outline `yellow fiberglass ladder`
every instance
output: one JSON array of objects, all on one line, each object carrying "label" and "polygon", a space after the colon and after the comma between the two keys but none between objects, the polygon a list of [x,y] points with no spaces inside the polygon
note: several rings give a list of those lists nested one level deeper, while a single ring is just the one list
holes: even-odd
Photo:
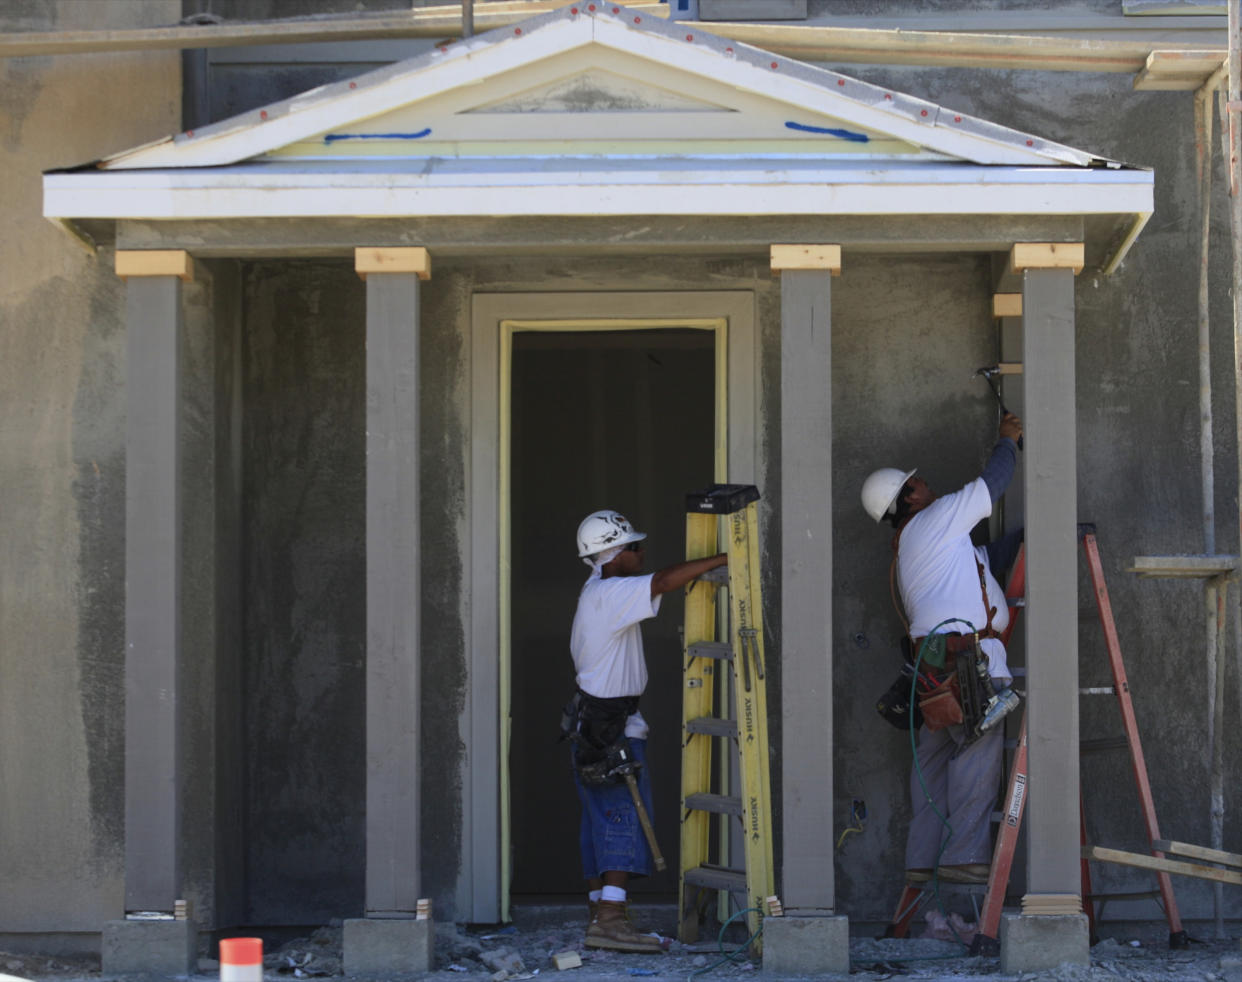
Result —
[{"label": "yellow fiberglass ladder", "polygon": [[[757,908],[746,915],[751,934],[756,932],[765,899],[774,894],[765,676],[757,512],[758,490],[752,485],[715,485],[687,496],[687,560],[728,552],[728,564],[689,584],[685,602],[679,922],[680,941],[696,941],[709,904],[720,895],[733,895],[737,908]],[[728,862],[729,846],[737,837],[740,832],[742,866]],[[711,816],[727,816],[713,830]],[[722,524],[726,542],[723,551],[718,544]],[[727,613],[720,599],[721,589],[727,592]]]}]

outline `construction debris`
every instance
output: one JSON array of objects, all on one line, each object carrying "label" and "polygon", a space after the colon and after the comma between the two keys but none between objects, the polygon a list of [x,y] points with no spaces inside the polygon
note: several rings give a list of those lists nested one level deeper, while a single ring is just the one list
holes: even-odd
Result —
[{"label": "construction debris", "polygon": [[571,949],[555,953],[552,957],[553,963],[557,969],[562,971],[570,969],[582,967],[583,963],[579,953],[575,950]]}]

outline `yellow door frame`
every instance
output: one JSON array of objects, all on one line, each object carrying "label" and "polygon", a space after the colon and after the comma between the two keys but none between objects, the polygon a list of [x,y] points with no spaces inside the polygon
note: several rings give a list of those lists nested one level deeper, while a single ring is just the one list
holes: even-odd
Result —
[{"label": "yellow door frame", "polygon": [[688,329],[714,332],[715,361],[714,468],[716,482],[727,481],[728,334],[728,318],[626,318],[610,319],[587,318],[526,320],[508,319],[500,321],[500,387],[499,394],[500,426],[499,497],[499,661],[501,860],[501,915],[503,921],[510,921],[511,858],[511,826],[509,757],[511,734],[511,467],[512,351],[514,334],[525,332],[567,333],[572,332],[623,332],[649,330]]}]

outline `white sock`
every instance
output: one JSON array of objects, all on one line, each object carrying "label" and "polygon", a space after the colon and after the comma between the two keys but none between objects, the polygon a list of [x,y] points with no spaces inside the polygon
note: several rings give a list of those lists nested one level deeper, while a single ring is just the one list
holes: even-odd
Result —
[{"label": "white sock", "polygon": [[601,892],[601,900],[612,902],[625,902],[627,895],[625,888],[618,887],[609,885],[605,885]]},{"label": "white sock", "polygon": [[590,902],[598,902],[601,898],[602,890],[598,889],[588,891],[588,898]]}]

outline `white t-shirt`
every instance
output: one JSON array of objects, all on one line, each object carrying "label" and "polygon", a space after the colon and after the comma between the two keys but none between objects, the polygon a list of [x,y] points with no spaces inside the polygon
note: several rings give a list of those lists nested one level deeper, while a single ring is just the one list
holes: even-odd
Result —
[{"label": "white t-shirt", "polygon": [[[577,686],[588,694],[602,698],[642,695],[648,678],[640,626],[641,621],[655,616],[659,609],[661,596],[651,597],[652,574],[638,576],[590,577],[582,589],[571,630],[570,647],[577,675]],[[636,713],[628,719],[625,733],[628,737],[646,739],[648,728],[640,713]]]},{"label": "white t-shirt", "polygon": [[[989,570],[986,549],[972,545],[969,533],[977,523],[991,514],[992,504],[986,483],[980,477],[957,492],[941,497],[911,518],[900,534],[897,565],[897,582],[910,623],[911,636],[924,637],[948,618],[961,618],[979,631],[987,626],[987,612],[983,602],[976,561],[983,563],[990,606],[997,608],[991,626],[999,632],[1008,627],[1009,611],[1002,587]],[[1011,678],[1005,651],[999,639],[983,639],[980,645],[988,657],[990,676],[1000,682]],[[961,622],[951,622],[939,627],[939,633],[969,633],[972,628]]]}]

